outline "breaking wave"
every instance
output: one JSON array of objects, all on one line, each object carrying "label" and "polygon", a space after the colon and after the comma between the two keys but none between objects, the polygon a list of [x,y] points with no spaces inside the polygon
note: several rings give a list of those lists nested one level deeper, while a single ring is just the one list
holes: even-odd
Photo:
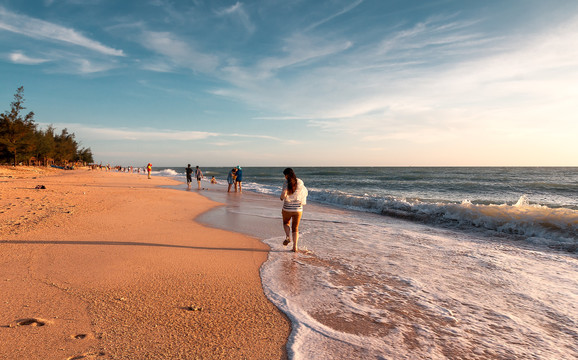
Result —
[{"label": "breaking wave", "polygon": [[311,200],[318,202],[360,211],[366,211],[394,217],[434,224],[454,226],[467,230],[473,228],[493,231],[502,234],[522,236],[530,242],[568,251],[575,253],[578,249],[578,211],[565,208],[551,208],[537,204],[531,204],[527,196],[522,195],[516,204],[475,204],[468,200],[464,200],[460,203],[444,202],[428,202],[417,199],[407,199],[391,197],[381,198],[368,195],[358,196],[341,192],[315,191],[310,191]]}]

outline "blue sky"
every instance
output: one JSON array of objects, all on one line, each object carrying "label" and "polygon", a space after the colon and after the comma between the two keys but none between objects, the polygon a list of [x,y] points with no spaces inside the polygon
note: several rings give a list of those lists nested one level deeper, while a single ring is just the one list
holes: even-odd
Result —
[{"label": "blue sky", "polygon": [[225,1],[215,0],[0,0],[0,105],[0,111],[7,111],[17,88],[24,85],[27,110],[35,112],[37,124],[69,129],[83,145],[92,149],[97,162],[126,165],[183,166],[188,163],[204,166],[287,166],[310,165],[335,166],[354,165],[397,166],[578,165],[578,0],[489,0],[481,1],[299,0]]}]

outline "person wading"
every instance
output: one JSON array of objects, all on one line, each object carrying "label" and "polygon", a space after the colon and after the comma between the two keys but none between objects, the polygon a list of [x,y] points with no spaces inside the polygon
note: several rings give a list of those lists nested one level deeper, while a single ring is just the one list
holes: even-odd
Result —
[{"label": "person wading", "polygon": [[285,176],[285,180],[282,192],[280,198],[283,202],[282,214],[283,226],[286,236],[283,245],[286,246],[291,242],[291,232],[293,239],[293,251],[298,252],[299,226],[303,210],[303,205],[305,205],[308,192],[302,180],[297,178],[292,168],[287,168],[282,172]]}]

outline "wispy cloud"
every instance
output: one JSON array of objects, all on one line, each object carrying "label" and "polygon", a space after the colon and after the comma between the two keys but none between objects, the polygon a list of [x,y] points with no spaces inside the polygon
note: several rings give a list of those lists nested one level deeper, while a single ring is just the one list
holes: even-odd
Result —
[{"label": "wispy cloud", "polygon": [[235,4],[227,8],[221,9],[216,11],[217,15],[222,17],[224,16],[228,16],[234,19],[240,23],[244,27],[248,33],[254,33],[256,29],[255,25],[254,25],[244,7],[243,3],[237,1]]},{"label": "wispy cloud", "polygon": [[335,13],[334,13],[319,21],[309,26],[305,31],[309,31],[318,27],[338,17],[347,13],[355,8],[361,4],[365,0],[356,0],[349,5]]},{"label": "wispy cloud", "polygon": [[15,51],[10,54],[9,55],[9,59],[13,62],[19,64],[32,65],[36,65],[44,63],[50,61],[49,59],[40,58],[36,58],[30,57],[26,55],[21,51]]},{"label": "wispy cloud", "polygon": [[[508,35],[498,39],[480,32],[477,19],[457,21],[449,16],[429,19],[412,27],[392,33],[375,42],[338,47],[339,39],[324,47],[301,34],[285,42],[285,56],[264,58],[254,67],[230,67],[226,69],[235,88],[221,89],[220,95],[236,98],[279,115],[260,118],[278,120],[301,120],[316,128],[345,135],[352,134],[367,141],[397,140],[422,143],[459,140],[482,133],[489,139],[496,129],[507,128],[510,133],[525,126],[543,127],[545,118],[561,126],[577,128],[572,119],[578,111],[578,107],[573,100],[578,93],[578,18],[542,34]],[[284,77],[283,71],[300,65],[304,71],[294,71]],[[316,64],[316,58],[328,59]],[[348,40],[342,39],[340,44],[347,44]]]},{"label": "wispy cloud", "polygon": [[110,63],[109,62],[103,63],[95,62],[91,60],[87,59],[77,58],[79,59],[72,59],[71,62],[75,64],[75,71],[79,74],[90,74],[108,71],[117,67],[116,64]]},{"label": "wispy cloud", "polygon": [[[403,78],[375,74],[377,82],[382,81],[388,85],[381,88],[375,87],[373,96],[365,92],[363,97],[367,102],[360,101],[341,103],[334,112],[327,111],[336,118],[312,121],[311,125],[325,130],[359,135],[366,141],[405,140],[412,142],[459,141],[471,137],[488,140],[512,138],[522,131],[544,129],[546,118],[550,127],[563,128],[576,128],[574,120],[578,107],[573,99],[578,93],[578,18],[544,34],[535,34],[528,38],[510,39],[511,44],[519,44],[507,51],[497,51],[491,48],[487,49],[488,55],[463,61],[450,63],[435,68],[422,70]],[[368,113],[371,108],[374,112]]]},{"label": "wispy cloud", "polygon": [[[176,66],[189,68],[195,71],[208,72],[213,72],[219,63],[218,57],[198,51],[191,42],[184,41],[174,34],[169,32],[163,32],[143,31],[141,38],[141,44],[148,49],[164,56]],[[166,69],[165,65],[162,69]],[[155,69],[151,67],[149,69]]]},{"label": "wispy cloud", "polygon": [[[127,128],[119,128],[91,126],[86,124],[64,123],[51,124],[58,128],[64,128],[73,129],[79,138],[91,140],[106,140],[110,141],[119,140],[144,141],[192,141],[205,140],[210,138],[221,139],[229,138],[244,139],[257,139],[275,141],[283,141],[282,139],[274,136],[251,134],[229,133],[208,132],[200,131],[190,131],[163,129],[147,128],[140,130],[135,130]],[[49,124],[39,124],[44,127]]]},{"label": "wispy cloud", "polygon": [[329,42],[313,37],[298,33],[286,39],[282,49],[286,56],[282,57],[274,57],[266,58],[260,61],[257,68],[264,73],[271,73],[288,67],[307,64],[342,52],[350,48],[354,44],[350,41],[346,40]]},{"label": "wispy cloud", "polygon": [[164,141],[168,140],[177,141],[190,141],[207,139],[208,138],[218,136],[219,134],[210,132],[192,131],[186,131],[164,130],[148,128],[141,130],[136,130],[125,128],[109,128],[93,127],[88,125],[80,124],[58,124],[59,127],[63,127],[74,128],[75,132],[82,134],[84,138],[107,140],[123,140],[146,141]]},{"label": "wispy cloud", "polygon": [[[261,89],[267,91],[272,90],[271,87],[278,83],[275,79],[281,71],[301,66],[305,66],[313,64],[325,58],[336,55],[348,49],[352,46],[352,42],[345,40],[343,41],[331,42],[302,34],[295,34],[285,40],[281,49],[283,56],[267,57],[257,62],[254,66],[246,67],[237,64],[233,64],[223,67],[222,70],[225,80],[242,89],[250,89],[257,92]],[[221,95],[231,94],[225,90]]]},{"label": "wispy cloud", "polygon": [[113,56],[125,56],[123,51],[106,46],[97,41],[90,39],[73,29],[28,16],[18,14],[11,12],[0,6],[0,30],[8,31],[36,39],[41,39],[54,41],[79,46],[103,54]]}]

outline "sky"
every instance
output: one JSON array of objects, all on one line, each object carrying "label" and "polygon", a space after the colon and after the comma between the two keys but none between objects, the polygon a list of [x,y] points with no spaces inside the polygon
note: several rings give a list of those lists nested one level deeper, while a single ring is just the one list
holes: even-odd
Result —
[{"label": "sky", "polygon": [[40,129],[50,125],[73,132],[81,147],[90,147],[97,163],[138,167],[150,162],[155,166],[315,166],[578,166],[578,1],[572,0],[308,0],[221,1],[217,0],[0,0],[0,112],[8,111],[17,87],[24,86],[26,112],[33,111]]}]

